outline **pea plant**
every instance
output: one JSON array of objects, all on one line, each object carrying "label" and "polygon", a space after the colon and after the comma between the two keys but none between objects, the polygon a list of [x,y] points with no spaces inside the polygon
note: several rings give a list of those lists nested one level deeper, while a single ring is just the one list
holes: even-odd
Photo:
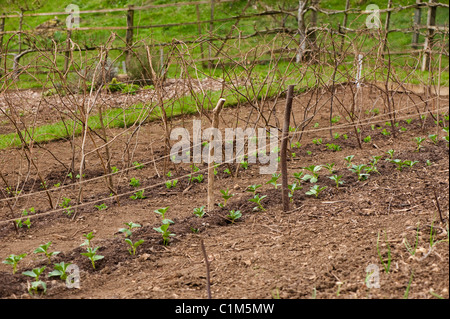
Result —
[{"label": "pea plant", "polygon": [[399,159],[393,159],[395,160],[390,160],[390,162],[396,165],[397,170],[402,171],[404,167],[411,167],[419,162],[417,161],[405,160],[403,161]]},{"label": "pea plant", "polygon": [[138,191],[129,197],[133,200],[141,199],[145,199],[147,197],[145,196],[144,195],[144,190],[139,190],[141,191]]},{"label": "pea plant", "polygon": [[258,210],[265,211],[265,210],[261,203],[262,199],[263,199],[268,196],[266,195],[264,195],[260,197],[259,194],[255,194],[253,198],[249,199],[250,202],[253,202],[257,204],[258,206],[253,208],[253,210]]},{"label": "pea plant", "polygon": [[344,158],[344,159],[347,163],[347,167],[351,167],[352,165],[352,161],[354,157],[354,155],[350,155]]},{"label": "pea plant", "polygon": [[312,183],[316,183],[318,181],[319,173],[319,172],[322,168],[322,166],[320,165],[314,166],[316,165],[310,165],[312,166],[305,167],[303,168],[310,172],[313,174],[307,174],[303,176],[302,180],[306,181],[309,180],[311,184]]},{"label": "pea plant", "polygon": [[219,207],[225,207],[228,200],[234,196],[234,194],[231,194],[228,188],[225,190],[220,190],[220,191],[222,195],[223,200],[224,198],[224,202],[223,204],[219,204]]},{"label": "pea plant", "polygon": [[109,207],[104,203],[103,203],[99,205],[93,205],[100,211],[105,210]]},{"label": "pea plant", "polygon": [[136,188],[140,186],[140,182],[139,179],[132,177],[134,178],[131,178],[129,185],[134,187]]},{"label": "pea plant", "polygon": [[288,187],[289,191],[288,196],[290,198],[290,202],[293,202],[293,198],[294,194],[295,191],[303,189],[303,187],[302,187],[295,182],[293,184],[289,184]]},{"label": "pea plant", "polygon": [[315,185],[311,187],[309,191],[306,192],[306,195],[314,195],[317,199],[321,192],[327,188],[326,186],[322,187],[319,186],[319,185]]},{"label": "pea plant", "polygon": [[334,173],[334,169],[335,163],[328,163],[322,166],[324,167],[328,170],[330,174],[333,174]]},{"label": "pea plant", "polygon": [[263,185],[259,184],[253,184],[255,185],[251,185],[247,187],[246,191],[252,192],[255,196],[256,194],[256,190]]},{"label": "pea plant", "polygon": [[427,139],[423,137],[415,137],[414,140],[415,140],[417,147],[416,145],[416,150],[414,151],[419,152],[422,147],[422,143]]},{"label": "pea plant", "polygon": [[125,228],[120,228],[119,231],[120,232],[126,235],[124,236],[127,237],[128,237],[132,235],[132,229],[135,228],[140,228],[141,226],[141,225],[136,223],[130,222],[129,223],[124,223],[124,225],[128,226]]},{"label": "pea plant", "polygon": [[23,275],[31,277],[35,279],[35,281],[31,283],[31,284],[28,290],[29,294],[32,295],[33,293],[38,294],[38,290],[40,286],[41,287],[43,288],[43,293],[45,294],[47,289],[46,284],[46,283],[40,280],[39,279],[40,275],[42,274],[46,267],[47,266],[44,266],[40,268],[35,268],[30,271],[26,271],[22,273]]},{"label": "pea plant", "polygon": [[80,246],[88,246],[86,249],[86,253],[81,253],[81,255],[85,256],[90,260],[94,270],[95,268],[95,262],[104,258],[105,257],[101,255],[97,255],[97,250],[101,247],[94,247],[96,248],[91,247],[91,242],[94,237],[93,232],[91,232],[87,234],[83,234],[83,237],[87,238],[85,240]]},{"label": "pea plant", "polygon": [[335,175],[328,177],[336,183],[336,187],[338,190],[339,186],[340,185],[341,185],[345,182],[340,180],[342,179],[340,178],[344,177],[341,175],[337,176],[339,175]]},{"label": "pea plant", "polygon": [[175,188],[178,182],[178,180],[176,179],[171,181],[167,181],[166,180],[165,185],[167,189]]},{"label": "pea plant", "polygon": [[175,236],[175,234],[171,233],[168,229],[170,225],[174,223],[172,220],[166,218],[165,215],[170,207],[165,207],[154,211],[156,213],[160,215],[161,215],[162,221],[161,219],[162,224],[160,227],[154,228],[153,229],[162,235],[163,241],[163,243],[166,247],[169,243],[169,238]]},{"label": "pea plant", "polygon": [[96,248],[88,247],[87,248],[87,252],[85,253],[81,253],[81,255],[85,256],[90,260],[94,270],[95,268],[95,262],[104,258],[105,257],[101,255],[97,255],[97,250],[101,247],[94,247]]},{"label": "pea plant", "polygon": [[[24,224],[25,225],[26,225],[28,229],[31,227],[31,221],[29,216],[25,221],[21,221],[23,220],[21,219],[16,220],[16,225],[20,228],[22,228]],[[26,209],[22,211],[22,217],[27,217],[29,213]],[[30,213],[34,213],[35,211],[34,207],[32,207],[28,210],[30,210]]]},{"label": "pea plant", "polygon": [[355,165],[353,164],[351,168],[348,169],[351,171],[357,174],[358,178],[358,182],[359,181],[365,180],[371,175],[366,172],[367,173],[362,172],[364,171],[368,168],[367,165],[363,164]]},{"label": "pea plant", "polygon": [[239,210],[235,211],[236,210],[230,210],[229,214],[227,216],[231,221],[233,223],[242,216],[241,212]]},{"label": "pea plant", "polygon": [[282,185],[277,183],[277,182],[279,178],[282,175],[280,174],[275,173],[273,174],[272,175],[271,181],[270,179],[266,184],[268,184],[273,185],[275,189],[277,189],[279,185],[280,186]]},{"label": "pea plant", "polygon": [[54,270],[48,274],[48,277],[58,277],[62,280],[66,280],[67,278],[67,274],[66,272],[69,265],[70,267],[71,263],[68,263],[62,262],[60,263],[55,263],[54,266]]},{"label": "pea plant", "polygon": [[62,203],[61,203],[58,205],[66,210],[62,211],[68,216],[70,217],[73,211],[73,210],[69,209],[71,208],[70,201],[71,203],[71,199],[69,198],[65,198],[64,196]]},{"label": "pea plant", "polygon": [[34,250],[34,253],[37,254],[44,254],[47,258],[50,265],[51,262],[51,257],[56,255],[60,253],[61,252],[49,252],[48,250],[52,242],[48,242],[48,243],[40,245],[39,247]]},{"label": "pea plant", "polygon": [[333,151],[334,152],[341,151],[342,149],[343,148],[339,145],[333,144],[334,143],[330,143],[326,144],[326,145],[328,149]]},{"label": "pea plant", "polygon": [[28,255],[25,253],[23,254],[18,255],[12,254],[10,254],[2,263],[10,265],[13,267],[13,274],[15,274],[17,270],[17,265],[20,260],[21,260]]},{"label": "pea plant", "polygon": [[204,211],[205,206],[201,206],[201,207],[196,208],[195,207],[193,211],[194,215],[200,218],[202,218],[205,214],[205,209]]}]

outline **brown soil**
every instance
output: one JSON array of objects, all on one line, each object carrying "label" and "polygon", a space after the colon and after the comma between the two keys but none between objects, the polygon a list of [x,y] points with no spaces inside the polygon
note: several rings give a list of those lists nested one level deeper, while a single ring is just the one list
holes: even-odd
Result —
[{"label": "brown soil", "polygon": [[[26,160],[19,149],[0,151],[0,168],[8,183],[24,194],[40,193],[18,199],[10,196],[13,215],[0,192],[0,216],[2,221],[20,217],[22,210],[35,206],[37,216],[32,216],[30,228],[22,227],[17,235],[12,222],[0,222],[0,257],[3,261],[10,254],[28,254],[18,265],[18,272],[13,275],[11,266],[0,263],[0,298],[32,298],[27,292],[27,278],[21,272],[47,265],[42,280],[47,282],[48,291],[39,298],[132,298],[173,299],[206,298],[206,271],[200,241],[204,241],[211,269],[211,290],[213,298],[272,298],[278,294],[281,299],[310,299],[315,294],[316,298],[386,298],[403,299],[412,275],[408,298],[412,299],[435,298],[432,293],[449,299],[449,254],[448,239],[449,185],[448,173],[449,163],[448,144],[441,139],[435,146],[428,138],[418,153],[413,138],[436,133],[436,127],[430,114],[422,127],[412,100],[422,110],[421,99],[399,94],[395,101],[397,109],[405,108],[397,116],[414,118],[411,124],[399,119],[395,137],[382,135],[386,118],[369,112],[367,116],[377,126],[363,125],[362,138],[371,134],[371,141],[359,148],[353,128],[349,126],[332,131],[348,135],[348,139],[329,137],[329,93],[324,93],[319,96],[325,103],[303,134],[300,148],[293,147],[290,153],[296,153],[289,160],[289,183],[294,182],[293,173],[302,171],[302,167],[335,163],[335,174],[340,175],[345,183],[337,189],[325,167],[321,169],[318,185],[328,187],[316,198],[305,194],[313,184],[302,182],[303,189],[295,193],[290,212],[282,212],[281,189],[265,184],[271,177],[259,174],[259,165],[253,164],[247,169],[240,169],[236,178],[224,173],[225,165],[219,168],[216,183],[216,203],[222,202],[219,190],[229,188],[234,195],[223,209],[219,207],[200,218],[193,215],[194,208],[206,205],[207,185],[206,163],[197,165],[206,179],[201,183],[190,183],[180,177],[190,173],[189,164],[176,165],[162,161],[145,165],[143,169],[132,169],[113,177],[118,190],[120,205],[107,188],[102,177],[83,185],[83,203],[73,220],[60,211],[52,212],[35,170],[26,178]],[[66,178],[66,171],[62,163],[70,165],[71,147],[68,141],[57,141],[33,148],[33,157],[49,187],[57,183],[70,186],[51,192],[56,208],[65,196],[74,202],[79,190],[77,184]],[[148,162],[164,155],[163,127],[157,122],[144,125],[134,139],[129,154],[124,149],[123,143],[131,136],[124,134],[111,144],[112,164],[122,170],[128,161]],[[68,289],[63,281],[46,277],[53,268],[42,256],[32,253],[38,246],[50,241],[50,250],[60,252],[51,262],[75,263],[81,270],[81,289]],[[245,125],[248,114],[253,122],[257,115],[250,106],[225,109],[222,113],[221,128]],[[367,180],[358,181],[356,175],[348,170],[344,157],[354,155],[353,164],[369,163],[373,156],[382,156],[377,165],[379,174],[373,172]],[[166,217],[174,221],[169,230],[177,235],[164,247],[160,234],[152,229],[161,225],[159,216],[153,210],[170,206]],[[129,221],[143,225],[133,231],[132,240],[144,239],[135,256],[130,255],[122,233],[118,231]],[[94,270],[89,260],[79,253],[85,251],[83,234],[94,232],[93,244],[104,258],[96,262]],[[261,201],[266,211],[254,211],[246,186],[262,183],[259,193],[268,196]],[[85,180],[101,176],[104,170],[95,154],[87,156]],[[303,117],[304,108],[314,92],[296,96],[293,107],[294,117],[298,124]],[[380,288],[368,288],[365,283],[367,267],[372,264],[379,268]],[[385,161],[389,149],[395,149],[394,158],[420,162],[399,172],[392,163]],[[375,93],[366,90],[361,101],[363,109],[384,108]],[[129,195],[135,189],[128,184],[132,177],[138,178],[145,189],[145,199],[132,200]],[[180,180],[175,188],[167,189],[164,183],[168,168]],[[379,248],[384,261],[388,261],[388,246],[391,254],[390,270],[386,272],[377,252],[377,235],[380,234]],[[174,119],[172,126],[192,126],[192,117]],[[230,209],[241,211],[242,217],[233,223],[226,217]],[[414,256],[405,248],[405,238],[413,247],[418,229],[418,245]],[[349,97],[347,90],[336,93],[345,106]],[[285,100],[277,102],[277,118],[281,119]],[[341,115],[341,121],[334,126],[343,125],[346,114],[336,106],[335,115]],[[328,143],[340,144],[342,151],[334,152],[327,148]],[[436,244],[430,251],[430,235],[431,227]],[[93,206],[104,202],[109,208],[100,211]],[[121,129],[111,129],[108,134],[115,137]],[[322,138],[322,145],[312,144],[314,138]],[[440,107],[448,107],[448,99],[443,99]],[[437,201],[444,221],[439,218]],[[204,128],[210,125],[204,117]],[[94,149],[89,141],[87,150]]]}]

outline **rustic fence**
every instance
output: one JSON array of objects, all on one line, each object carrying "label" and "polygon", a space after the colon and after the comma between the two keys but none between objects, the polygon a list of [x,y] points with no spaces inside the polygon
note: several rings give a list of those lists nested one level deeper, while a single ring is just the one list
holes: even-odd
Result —
[{"label": "rustic fence", "polygon": [[[423,59],[422,64],[422,70],[429,70],[430,56],[435,53],[448,56],[448,47],[440,52],[433,51],[437,35],[449,33],[448,25],[436,26],[436,12],[438,8],[448,9],[450,5],[432,0],[425,2],[418,0],[414,3],[406,6],[395,5],[392,0],[387,0],[386,7],[370,10],[350,7],[350,1],[346,0],[345,9],[341,10],[330,10],[321,7],[320,0],[298,0],[298,6],[290,8],[273,8],[267,5],[263,5],[264,11],[249,13],[244,12],[251,4],[259,4],[250,0],[241,14],[224,18],[217,18],[215,14],[219,5],[240,2],[235,0],[207,0],[199,1],[139,6],[129,6],[125,8],[74,11],[73,9],[62,12],[6,14],[0,15],[0,61],[3,61],[1,69],[5,74],[12,70],[18,72],[21,57],[35,52],[56,51],[64,55],[63,71],[67,73],[69,66],[69,61],[74,51],[91,51],[100,50],[104,44],[88,45],[81,46],[71,45],[71,39],[73,32],[84,32],[105,30],[115,32],[122,30],[126,32],[125,38],[122,45],[108,49],[125,52],[126,57],[136,46],[136,31],[142,29],[169,28],[184,26],[198,26],[198,37],[194,39],[179,39],[185,44],[194,44],[200,46],[200,55],[196,58],[197,62],[207,63],[210,68],[213,61],[221,59],[221,52],[226,42],[235,39],[248,39],[270,34],[285,33],[297,36],[294,46],[290,48],[290,52],[295,52],[297,62],[301,61],[310,52],[315,50],[314,42],[319,32],[329,32],[341,35],[343,40],[347,34],[358,34],[367,30],[367,25],[357,25],[357,28],[349,26],[349,19],[350,15],[368,16],[376,14],[374,23],[378,19],[378,32],[383,33],[383,40],[385,44],[388,40],[388,35],[395,32],[400,32],[404,34],[411,34],[411,46],[405,50],[394,52],[382,52],[382,54],[420,54]],[[25,19],[42,16],[65,16],[67,21],[71,21],[69,27],[65,25],[53,27],[50,25],[45,28],[45,32],[54,32],[58,31],[66,34],[66,44],[53,48],[39,48],[30,46],[26,48],[23,40],[26,36],[36,37],[36,30],[24,29]],[[179,8],[185,6],[195,7],[196,20],[163,24],[136,24],[135,12],[173,7]],[[126,12],[126,26],[107,26],[81,27],[73,23],[78,16],[92,14],[102,14],[116,12]],[[245,34],[233,35],[233,31],[242,20],[255,20],[277,16],[281,17],[281,25],[254,31],[252,34]],[[407,28],[391,28],[391,15],[405,10],[414,10],[414,19],[412,25]],[[319,15],[328,17],[337,16],[342,17],[342,21],[335,26],[328,24],[318,25]],[[226,35],[215,32],[214,26],[226,22],[235,22]],[[19,18],[19,25],[17,30],[7,30],[8,21]],[[210,11],[210,19],[202,20],[200,16],[200,8]],[[172,45],[173,41],[151,43],[151,47],[162,47]],[[285,25],[286,18],[296,19],[297,27],[293,28]],[[425,10],[427,16],[426,25],[421,24],[421,18]],[[381,27],[381,14],[385,15],[384,23]],[[207,32],[202,31],[203,24],[209,28]],[[424,42],[420,44],[420,34],[425,38]],[[4,41],[5,35],[10,35],[9,41]],[[12,40],[18,39],[16,43]]]}]

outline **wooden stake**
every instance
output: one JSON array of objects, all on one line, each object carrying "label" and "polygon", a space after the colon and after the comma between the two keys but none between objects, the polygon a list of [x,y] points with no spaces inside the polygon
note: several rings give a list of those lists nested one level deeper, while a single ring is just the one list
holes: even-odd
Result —
[{"label": "wooden stake", "polygon": [[291,113],[292,106],[294,85],[289,85],[287,95],[286,105],[284,117],[284,124],[282,133],[281,152],[281,163],[282,185],[282,191],[283,211],[285,212],[289,211],[289,191],[288,186],[287,163],[287,159],[286,155],[287,151],[287,146],[289,134],[289,128]]},{"label": "wooden stake", "polygon": [[[212,161],[214,154],[212,144],[214,135],[212,133],[210,140],[209,148],[208,171],[208,201],[207,199],[208,211],[211,212],[214,208],[214,164],[216,164]],[[225,101],[226,100],[222,98],[218,101],[217,105],[213,111],[213,116],[212,129],[218,129],[219,123],[219,115]]]}]

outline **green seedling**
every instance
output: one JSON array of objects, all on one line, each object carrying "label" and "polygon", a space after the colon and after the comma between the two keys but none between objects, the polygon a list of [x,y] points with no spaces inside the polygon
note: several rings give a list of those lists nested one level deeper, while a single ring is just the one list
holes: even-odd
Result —
[{"label": "green seedling", "polygon": [[393,159],[395,160],[390,160],[390,162],[396,164],[397,166],[397,170],[402,171],[404,167],[411,167],[419,162],[417,161],[405,160],[403,161],[399,159]]},{"label": "green seedling", "polygon": [[83,238],[84,237],[86,238],[84,242],[80,245],[80,247],[82,246],[86,246],[91,247],[91,241],[95,236],[94,237],[93,232],[91,232],[87,234],[83,234]]},{"label": "green seedling", "polygon": [[164,224],[157,228],[152,228],[156,231],[162,234],[163,239],[163,243],[166,247],[168,245],[170,237],[172,237],[176,235],[172,233],[168,230],[168,229],[170,225],[168,224]]},{"label": "green seedling", "polygon": [[119,170],[116,166],[112,166],[114,167],[111,167],[111,172],[114,173],[118,173],[119,171]]},{"label": "green seedling", "polygon": [[231,194],[228,188],[225,190],[220,190],[220,191],[222,195],[222,197],[224,200],[223,206],[222,204],[221,207],[225,207],[228,200],[234,196],[234,194]]},{"label": "green seedling", "polygon": [[243,169],[247,170],[248,168],[248,162],[244,161],[243,160],[240,164]]},{"label": "green seedling", "polygon": [[[385,153],[389,155],[389,159],[391,159],[392,161],[393,157],[393,156],[395,152],[395,150],[391,149],[389,150]],[[388,160],[387,158],[386,160]]]},{"label": "green seedling", "polygon": [[155,210],[153,211],[161,216],[162,220],[162,224],[173,224],[174,222],[172,220],[165,218],[165,216],[169,208],[170,207],[166,207]]},{"label": "green seedling", "polygon": [[380,251],[379,246],[379,242],[380,232],[378,232],[377,243],[377,250],[379,258],[384,268],[386,273],[389,273],[391,262],[391,252],[390,247],[388,242],[386,232],[385,235],[385,240],[387,247],[388,253],[387,258],[388,258],[387,262],[385,262]]},{"label": "green seedling", "polygon": [[408,125],[411,124],[412,120],[413,119],[407,119],[405,120]]},{"label": "green seedling", "polygon": [[136,169],[138,169],[139,170],[144,168],[144,165],[136,161],[135,161],[132,163],[135,168]]},{"label": "green seedling", "polygon": [[94,205],[99,211],[104,210],[105,210],[109,207],[104,203],[103,203],[99,205]]},{"label": "green seedling", "polygon": [[335,163],[328,163],[323,166],[328,170],[330,174],[333,174],[334,173],[334,169]]},{"label": "green seedling", "polygon": [[412,270],[409,282],[404,295],[403,299],[408,299],[410,289],[413,278],[414,272],[414,270]]},{"label": "green seedling", "polygon": [[193,165],[190,165],[190,167],[192,170],[192,172],[196,172],[200,170],[195,164],[191,164]]},{"label": "green seedling", "polygon": [[266,195],[262,195],[264,196],[259,197],[259,194],[255,194],[253,198],[249,199],[250,202],[253,202],[257,204],[258,206],[252,209],[254,210],[258,210],[265,211],[265,210],[261,203],[262,199],[263,199],[268,196]]},{"label": "green seedling", "polygon": [[428,136],[433,143],[433,144],[437,145],[438,139],[438,138],[437,134],[432,134]]},{"label": "green seedling", "polygon": [[95,262],[104,258],[105,257],[101,255],[97,255],[97,251],[99,248],[100,247],[90,248],[92,247],[87,247],[87,251],[86,253],[82,253],[80,254],[89,258],[93,267],[94,270],[95,268]]},{"label": "green seedling", "polygon": [[314,128],[318,128],[319,127],[319,123],[317,121],[314,125]]},{"label": "green seedling", "polygon": [[60,263],[55,263],[54,266],[54,270],[48,274],[48,277],[59,277],[60,279],[65,281],[67,279],[67,275],[66,270],[67,272],[67,267],[71,265],[71,263],[65,264],[67,263],[62,262]]},{"label": "green seedling", "polygon": [[347,140],[348,139],[348,135],[347,134],[343,134],[342,137],[345,139],[343,140]]},{"label": "green seedling", "polygon": [[38,287],[42,287],[44,291],[43,292],[45,295],[47,288],[45,282],[39,280],[40,275],[42,274],[46,267],[47,266],[44,266],[40,268],[35,268],[30,271],[26,271],[21,274],[34,278],[35,278],[35,281],[31,283],[31,285],[28,290],[29,294],[32,295],[34,291],[35,294],[39,293],[38,292]]},{"label": "green seedling", "polygon": [[375,172],[379,174],[380,174],[378,170],[377,169],[376,165],[381,158],[381,156],[373,156],[372,158],[372,162],[367,165],[369,166],[365,169],[366,171],[366,173],[370,174],[371,172]]},{"label": "green seedling", "polygon": [[127,228],[120,228],[119,231],[120,232],[125,234],[125,237],[128,237],[132,235],[132,231],[130,231],[134,228],[140,228],[141,226],[141,225],[136,223],[130,222],[129,223],[125,223],[123,224],[127,226]]},{"label": "green seedling", "polygon": [[129,197],[133,200],[141,199],[145,199],[147,197],[145,196],[144,195],[144,190],[139,190],[141,191],[138,191]]},{"label": "green seedling", "polygon": [[[20,228],[22,228],[24,224],[25,225],[26,225],[28,229],[31,227],[31,221],[29,216],[25,221],[21,221],[23,220],[21,219],[16,220],[16,225]],[[29,214],[27,210],[26,209],[22,211],[22,216],[25,217]],[[30,213],[35,213],[35,211],[34,207],[32,207],[28,210],[30,210]]]},{"label": "green seedling", "polygon": [[279,185],[280,187],[281,185],[282,184],[278,184],[277,181],[281,175],[281,174],[274,173],[273,175],[272,173],[272,177],[271,180],[270,180],[265,184],[268,184],[273,185],[275,189],[277,189]]},{"label": "green seedling", "polygon": [[175,180],[170,181],[166,181],[165,184],[166,188],[168,189],[175,188],[178,182],[179,181],[175,179]]},{"label": "green seedling", "polygon": [[319,139],[313,139],[313,144],[318,145],[322,144],[322,138],[317,138]]},{"label": "green seedling", "polygon": [[304,187],[299,186],[297,183],[292,183],[294,184],[289,184],[288,187],[289,191],[288,196],[289,197],[291,202],[293,201],[293,196],[295,191],[300,190]]},{"label": "green seedling", "polygon": [[430,294],[439,299],[443,299],[445,298],[440,295],[432,291],[430,291]]},{"label": "green seedling", "polygon": [[347,163],[347,167],[353,166],[352,165],[352,161],[354,157],[354,155],[350,155],[344,158],[344,159]]},{"label": "green seedling", "polygon": [[47,187],[46,181],[45,181],[42,183],[41,181],[40,185],[41,190],[42,189],[46,189]]},{"label": "green seedling", "polygon": [[433,163],[429,160],[427,158],[426,164],[427,166],[431,166]]},{"label": "green seedling", "polygon": [[391,127],[392,126],[390,122],[385,122],[385,125]]},{"label": "green seedling", "polygon": [[315,183],[318,181],[319,173],[319,172],[322,168],[322,166],[320,165],[310,165],[312,166],[304,167],[304,169],[312,173],[312,176],[311,174],[307,174],[303,176],[302,180],[307,181],[308,181],[309,179],[310,183]]},{"label": "green seedling", "polygon": [[342,179],[340,178],[344,177],[341,175],[337,176],[339,175],[335,175],[328,177],[336,183],[336,188],[339,188],[339,185],[341,185],[345,182],[340,180]]},{"label": "green seedling", "polygon": [[133,177],[134,178],[131,178],[129,185],[137,188],[138,187],[140,186],[140,182],[139,179],[137,179]]},{"label": "green seedling", "polygon": [[48,243],[40,245],[39,247],[34,250],[34,253],[37,254],[43,253],[48,259],[49,265],[51,262],[51,257],[56,255],[60,253],[61,252],[49,252],[48,250],[52,242],[48,242]]},{"label": "green seedling", "polygon": [[13,274],[15,274],[17,269],[17,265],[20,260],[21,260],[28,255],[25,252],[24,254],[18,255],[12,254],[7,257],[2,263],[10,265],[12,265],[13,269]]},{"label": "green seedling", "polygon": [[206,206],[202,206],[198,208],[194,208],[193,212],[195,216],[196,216],[200,218],[202,218],[205,214],[206,213],[204,209],[205,207]]},{"label": "green seedling", "polygon": [[58,205],[61,207],[66,209],[63,211],[66,215],[70,217],[73,211],[73,210],[69,209],[71,208],[70,201],[71,203],[71,199],[69,198],[65,198],[64,196],[63,201],[63,202]]},{"label": "green seedling", "polygon": [[225,173],[229,175],[231,175],[231,170],[230,172],[229,168],[227,168],[224,170],[224,174]]},{"label": "green seedling", "polygon": [[310,151],[306,151],[307,155],[312,155],[312,152]]},{"label": "green seedling", "polygon": [[61,185],[60,181],[59,183],[54,184],[54,187],[57,188],[61,186]]},{"label": "green seedling", "polygon": [[202,183],[204,179],[203,175],[201,174],[197,176],[192,178],[192,180],[198,182],[198,183]]},{"label": "green seedling", "polygon": [[326,186],[322,187],[319,186],[319,185],[315,185],[311,187],[310,190],[305,193],[305,194],[310,196],[313,195],[317,198],[321,192],[327,188]]},{"label": "green seedling", "polygon": [[371,126],[371,130],[374,131],[376,126],[373,124]]},{"label": "green seedling", "polygon": [[257,184],[249,186],[248,186],[246,190],[247,191],[251,192],[255,195],[256,194],[256,190],[262,186],[263,185]]},{"label": "green seedling", "polygon": [[380,132],[385,136],[390,136],[391,133],[390,132],[385,129],[387,128],[385,128]]},{"label": "green seedling", "polygon": [[295,173],[293,174],[294,178],[298,181],[299,185],[301,183],[303,174],[305,173],[302,172],[298,172],[300,173]]},{"label": "green seedling", "polygon": [[337,152],[342,151],[342,147],[338,146],[340,145],[332,144],[327,144],[328,149],[334,151],[332,152]]},{"label": "green seedling", "polygon": [[419,225],[418,225],[416,233],[415,244],[413,249],[406,238],[405,237],[403,242],[408,252],[413,256],[415,255],[418,243],[419,235]]},{"label": "green seedling", "polygon": [[291,144],[291,148],[300,148],[301,146],[301,145],[298,141],[296,142]]},{"label": "green seedling", "polygon": [[334,133],[333,138],[335,139],[339,139],[340,135],[339,133]]},{"label": "green seedling", "polygon": [[198,233],[199,233],[199,229],[198,228],[190,227],[191,232],[195,234]]},{"label": "green seedling", "polygon": [[416,143],[417,146],[415,151],[417,152],[421,151],[420,150],[423,146],[421,145],[424,140],[425,142],[426,138],[422,137],[416,137],[413,139],[417,142]]},{"label": "green seedling", "polygon": [[331,123],[334,123],[332,124],[337,123],[340,121],[340,116],[336,116],[331,119]]},{"label": "green seedling", "polygon": [[229,214],[227,216],[231,221],[233,223],[242,216],[241,212],[239,210],[235,211],[236,210],[230,210]]},{"label": "green seedling", "polygon": [[371,136],[370,135],[366,137],[362,140],[366,143],[370,143],[371,141]]},{"label": "green seedling", "polygon": [[136,255],[136,253],[137,247],[144,243],[144,240],[142,239],[137,241],[133,243],[129,238],[125,238],[125,242],[130,246],[130,250],[129,248],[128,250],[131,256],[132,255]]},{"label": "green seedling", "polygon": [[369,167],[366,166],[368,165],[362,164],[358,165],[352,165],[352,166],[349,170],[357,174],[358,178],[358,181],[366,180],[370,175],[371,174],[365,173],[363,173],[363,170],[365,170]]}]

